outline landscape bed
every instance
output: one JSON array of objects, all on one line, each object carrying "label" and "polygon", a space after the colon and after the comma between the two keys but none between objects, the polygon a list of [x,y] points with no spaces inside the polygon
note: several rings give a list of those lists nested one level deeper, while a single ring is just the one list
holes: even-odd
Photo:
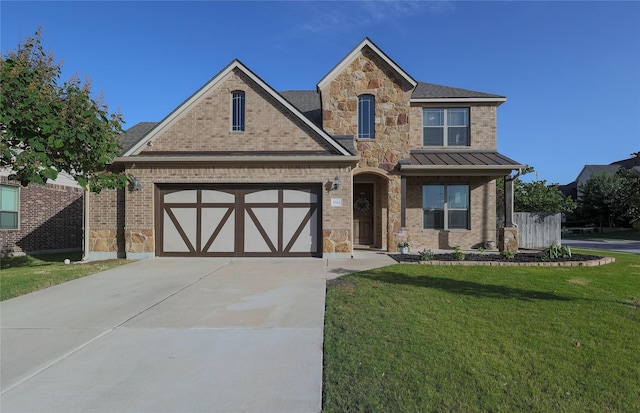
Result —
[{"label": "landscape bed", "polygon": [[608,264],[614,262],[615,258],[596,255],[578,254],[573,254],[569,257],[564,257],[550,258],[548,253],[544,252],[523,252],[514,254],[512,257],[501,254],[493,253],[463,253],[463,260],[455,252],[449,253],[434,254],[428,259],[422,259],[421,254],[390,254],[391,257],[400,263],[416,263],[436,265],[486,265],[523,266],[527,265],[536,266],[591,266]]}]

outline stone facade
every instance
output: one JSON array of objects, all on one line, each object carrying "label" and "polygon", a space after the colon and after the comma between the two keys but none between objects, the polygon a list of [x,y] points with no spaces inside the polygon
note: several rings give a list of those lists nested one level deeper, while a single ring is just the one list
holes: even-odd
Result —
[{"label": "stone facade", "polygon": [[32,183],[25,187],[21,187],[17,181],[9,181],[6,176],[0,176],[0,184],[19,187],[20,208],[19,213],[19,229],[4,229],[0,230],[1,241],[0,250],[1,255],[9,255],[29,253],[76,250],[82,250],[82,235],[83,189],[76,187],[49,183],[45,185]]}]

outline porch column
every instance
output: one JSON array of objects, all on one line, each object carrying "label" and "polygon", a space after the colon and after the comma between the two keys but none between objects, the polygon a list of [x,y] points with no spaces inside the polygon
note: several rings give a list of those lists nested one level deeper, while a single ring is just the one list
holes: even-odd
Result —
[{"label": "porch column", "polygon": [[404,228],[406,227],[406,177],[405,175],[401,175],[401,227]]},{"label": "porch column", "polygon": [[505,185],[505,189],[504,193],[505,197],[504,205],[505,215],[505,223],[504,227],[499,229],[498,239],[499,239],[498,248],[502,251],[506,250],[514,253],[518,252],[518,230],[517,226],[514,222],[514,198],[513,181],[517,178],[518,174],[514,175],[516,176],[509,175],[505,177],[504,181]]}]

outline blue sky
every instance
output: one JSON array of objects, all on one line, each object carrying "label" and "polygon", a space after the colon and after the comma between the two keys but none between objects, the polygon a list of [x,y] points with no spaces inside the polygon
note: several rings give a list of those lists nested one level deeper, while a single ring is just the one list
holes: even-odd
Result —
[{"label": "blue sky", "polygon": [[152,1],[12,2],[4,0],[0,3],[1,47],[3,54],[43,25],[44,46],[63,62],[63,79],[75,73],[92,78],[94,91],[102,91],[111,111],[121,110],[128,128],[141,121],[159,121],[236,57],[277,90],[315,89],[316,83],[365,37],[370,38],[416,80],[507,96],[507,102],[498,108],[498,148],[501,153],[536,168],[539,179],[567,184],[577,176],[584,164],[606,164],[629,157],[632,152],[640,151],[640,2],[463,1],[233,1],[162,2]]}]

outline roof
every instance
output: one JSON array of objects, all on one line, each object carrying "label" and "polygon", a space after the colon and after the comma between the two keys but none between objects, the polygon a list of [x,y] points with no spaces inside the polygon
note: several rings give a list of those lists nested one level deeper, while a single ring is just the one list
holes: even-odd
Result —
[{"label": "roof", "polygon": [[123,144],[122,153],[125,153],[138,143],[142,139],[159,123],[157,122],[140,122],[127,130],[121,135],[121,139]]},{"label": "roof", "polygon": [[235,70],[240,70],[268,94],[281,104],[296,117],[301,120],[330,145],[343,155],[350,156],[351,154],[343,147],[339,144],[325,131],[302,114],[299,110],[243,64],[239,60],[235,59],[191,96],[169,114],[157,125],[125,152],[123,156],[137,155],[141,151],[144,144],[152,139],[154,135],[168,125],[202,96],[219,83],[226,75]]},{"label": "roof", "polygon": [[331,80],[354,60],[363,49],[367,48],[371,50],[376,54],[404,80],[412,86],[415,87],[417,83],[414,79],[390,58],[367,37],[366,37],[326,75],[318,82],[317,87],[318,89],[322,89],[325,84]]},{"label": "roof", "polygon": [[412,101],[426,101],[446,99],[462,99],[469,100],[492,101],[502,102],[506,101],[506,97],[498,95],[445,86],[422,82],[418,82],[418,84],[414,90],[411,97]]},{"label": "roof", "polygon": [[279,93],[283,97],[299,110],[302,114],[315,124],[320,127],[322,126],[322,119],[321,98],[318,92],[314,90],[293,90],[289,91],[284,91]]},{"label": "roof", "polygon": [[422,151],[411,151],[409,160],[400,161],[400,168],[402,172],[408,175],[437,175],[441,174],[454,175],[467,175],[502,176],[509,174],[511,171],[525,168],[523,165],[495,151],[463,150],[426,150]]},{"label": "roof", "polygon": [[592,174],[601,173],[611,174],[615,174],[621,166],[611,164],[613,165],[585,165],[577,176],[576,181],[579,184],[586,182]]},{"label": "roof", "polygon": [[630,158],[614,162],[610,165],[619,165],[627,169],[631,169],[635,167],[640,167],[640,158],[639,156],[635,156]]}]

